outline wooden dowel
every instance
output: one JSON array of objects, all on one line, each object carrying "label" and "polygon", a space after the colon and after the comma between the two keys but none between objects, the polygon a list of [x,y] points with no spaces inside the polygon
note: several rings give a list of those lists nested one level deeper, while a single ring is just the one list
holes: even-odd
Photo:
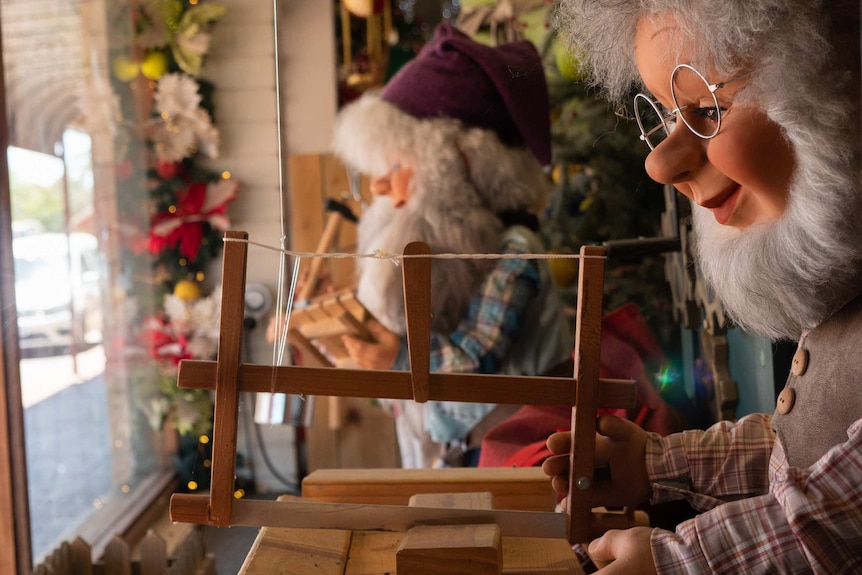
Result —
[{"label": "wooden dowel", "polygon": [[[403,259],[403,281],[408,344],[412,379],[413,398],[416,402],[423,403],[429,400],[430,344],[430,332],[431,310],[430,302],[431,276],[431,258],[408,258]],[[404,256],[429,255],[431,250],[427,244],[420,242],[412,242],[405,247]]]},{"label": "wooden dowel", "polygon": [[572,439],[570,457],[569,493],[567,498],[569,522],[569,542],[574,543],[587,543],[591,538],[591,529],[595,449],[596,411],[598,407],[601,327],[603,294],[604,248],[592,246],[583,246],[580,251],[575,346],[575,393],[572,414]]},{"label": "wooden dowel", "polygon": [[[296,299],[299,301],[307,300],[314,295],[319,285],[320,275],[324,262],[323,258],[316,257],[311,259],[307,273],[302,275],[303,281],[300,291]],[[338,211],[332,211],[329,215],[326,225],[314,253],[328,253],[333,245],[343,217]]]},{"label": "wooden dowel", "polygon": [[[268,392],[294,394],[306,394],[366,398],[412,399],[413,390],[410,372],[300,366],[274,366],[242,364],[239,369],[238,380],[239,390],[245,392]],[[571,386],[573,382],[572,378],[444,373],[430,373],[428,380],[429,399],[471,402],[486,402],[521,405],[572,406]],[[599,389],[597,406],[612,408],[634,408],[636,390],[633,380],[602,379]],[[179,367],[179,387],[183,389],[214,389],[216,362],[184,359]]]},{"label": "wooden dowel", "polygon": [[[244,241],[225,242],[223,259],[221,308],[218,353],[215,382],[216,386],[214,411],[213,448],[211,474],[209,520],[212,525],[229,525],[231,520],[231,508],[234,490],[239,392],[238,376],[241,354],[243,322],[245,311],[245,291],[248,243]],[[227,231],[224,238],[248,240],[248,233],[236,231]]]}]

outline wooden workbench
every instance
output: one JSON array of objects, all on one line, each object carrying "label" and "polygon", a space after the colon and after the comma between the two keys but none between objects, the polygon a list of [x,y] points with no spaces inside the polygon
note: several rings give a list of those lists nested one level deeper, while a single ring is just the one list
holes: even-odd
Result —
[{"label": "wooden workbench", "polygon": [[[452,493],[485,491],[493,495],[495,508],[543,511],[552,511],[556,499],[547,477],[537,468],[449,468],[429,470],[403,469],[317,470],[303,480],[303,497],[295,500],[398,505],[407,505],[411,497],[420,493]],[[396,575],[396,553],[405,533],[306,529],[262,528],[240,572],[246,575],[278,574],[353,575]],[[567,540],[524,537],[503,537],[503,573],[510,574],[562,575],[582,573]]]},{"label": "wooden workbench", "polygon": [[[262,528],[240,570],[239,575],[397,575],[395,552],[405,535],[401,533],[299,529]],[[583,573],[569,544],[563,539],[550,539],[503,537],[503,574],[510,575],[577,575]]]}]

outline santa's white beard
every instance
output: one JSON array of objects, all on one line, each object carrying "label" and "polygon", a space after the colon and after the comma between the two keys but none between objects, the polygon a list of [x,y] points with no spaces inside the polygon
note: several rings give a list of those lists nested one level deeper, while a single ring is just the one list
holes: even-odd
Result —
[{"label": "santa's white beard", "polygon": [[[413,241],[423,241],[429,245],[432,253],[497,253],[502,227],[498,219],[486,210],[477,207],[470,213],[450,213],[433,205],[412,201],[400,208],[394,208],[388,198],[382,197],[377,199],[362,214],[359,225],[358,253],[371,253],[379,250],[394,254],[402,254],[405,245]],[[432,330],[446,332],[453,330],[463,317],[470,298],[481,280],[493,264],[487,260],[433,259],[432,264],[431,292]],[[366,258],[358,260],[357,298],[387,329],[402,335],[406,333],[403,296],[402,267],[388,260]],[[422,207],[421,213],[412,206]]]},{"label": "santa's white beard", "polygon": [[[710,210],[694,205],[693,210],[697,263],[706,280],[716,293],[729,317],[742,329],[774,339],[798,339],[803,330],[815,327],[859,292],[859,285],[853,278],[858,276],[859,261],[848,258],[848,246],[839,240],[835,229],[818,231],[812,221],[807,221],[803,210],[789,210],[779,219],[753,225],[742,232],[731,227],[718,224]],[[832,249],[824,247],[834,237]]]}]

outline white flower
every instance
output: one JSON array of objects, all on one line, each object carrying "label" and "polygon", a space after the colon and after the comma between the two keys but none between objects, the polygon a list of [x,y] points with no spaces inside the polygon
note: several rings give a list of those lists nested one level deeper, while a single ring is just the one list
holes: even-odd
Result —
[{"label": "white flower", "polygon": [[154,151],[158,159],[169,162],[177,162],[198,152],[210,158],[218,157],[219,132],[212,124],[211,118],[206,110],[200,107],[201,98],[198,92],[199,84],[189,75],[178,73],[172,73],[164,76],[159,80],[154,98],[159,117],[154,120],[151,131],[151,138],[154,144]]},{"label": "white flower", "polygon": [[158,82],[154,98],[157,111],[161,114],[165,114],[169,116],[185,117],[194,115],[200,105],[199,84],[189,75],[178,73],[171,73],[163,76]]}]

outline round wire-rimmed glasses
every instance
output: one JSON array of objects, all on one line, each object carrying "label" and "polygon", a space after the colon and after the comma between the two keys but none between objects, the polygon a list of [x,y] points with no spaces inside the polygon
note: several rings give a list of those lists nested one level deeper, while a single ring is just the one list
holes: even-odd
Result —
[{"label": "round wire-rimmed glasses", "polygon": [[646,94],[638,93],[634,98],[634,109],[635,117],[641,132],[640,138],[653,150],[671,133],[676,124],[675,116],[679,116],[690,131],[702,139],[711,139],[717,135],[721,127],[722,114],[728,109],[720,105],[716,91],[733,82],[751,75],[751,71],[725,81],[710,84],[702,73],[689,64],[678,64],[671,74],[671,95],[674,107],[672,111],[664,113],[660,105]]}]

